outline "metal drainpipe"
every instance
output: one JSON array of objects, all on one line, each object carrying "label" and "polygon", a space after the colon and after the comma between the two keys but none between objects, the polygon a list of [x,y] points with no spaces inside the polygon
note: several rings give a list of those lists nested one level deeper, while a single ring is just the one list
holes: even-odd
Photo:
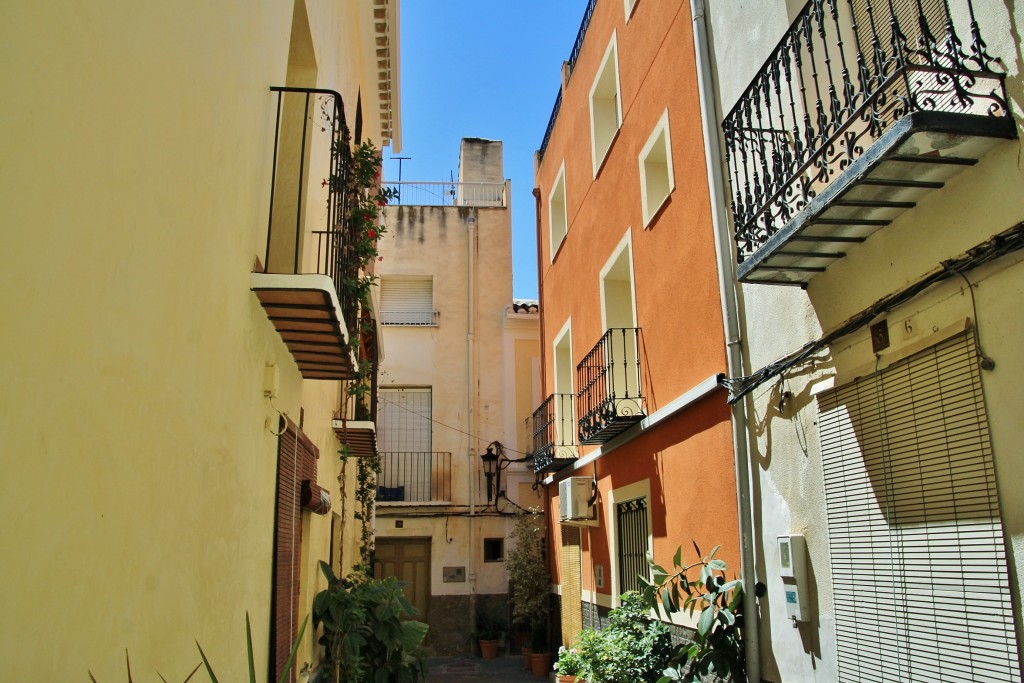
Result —
[{"label": "metal drainpipe", "polygon": [[[475,258],[477,234],[476,229],[476,216],[471,214],[466,220],[467,230],[467,373],[466,399],[468,432],[472,435],[476,435],[475,422],[475,386],[476,380],[475,349]],[[469,516],[467,568],[469,586],[469,633],[474,632],[476,627],[476,605],[474,553],[475,500],[476,496],[474,470],[474,444],[471,436],[467,448],[467,489],[469,497]]]},{"label": "metal drainpipe", "polygon": [[[698,86],[713,225],[721,302],[725,329],[728,373],[732,377],[742,374],[742,344],[732,256],[733,250],[726,213],[725,186],[721,164],[722,158],[718,134],[714,84],[710,61],[703,0],[690,0],[694,36]],[[743,609],[745,624],[744,633],[747,680],[760,682],[759,628],[755,593],[756,569],[753,538],[747,422],[744,401],[737,401],[732,407],[732,425],[741,547],[741,568],[744,592]]]}]

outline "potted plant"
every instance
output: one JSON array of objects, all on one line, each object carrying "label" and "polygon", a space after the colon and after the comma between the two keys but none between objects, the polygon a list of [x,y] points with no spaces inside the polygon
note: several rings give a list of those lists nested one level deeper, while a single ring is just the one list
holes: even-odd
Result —
[{"label": "potted plant", "polygon": [[[532,509],[516,518],[511,535],[512,545],[506,557],[506,568],[509,579],[509,597],[513,622],[521,627],[528,626],[531,634],[530,653],[542,652],[550,660],[546,635],[549,606],[550,587],[547,566],[544,556],[544,518],[537,510]],[[542,629],[540,640],[535,644],[538,625]],[[526,658],[526,647],[524,647],[524,661]]]},{"label": "potted plant", "polygon": [[499,640],[503,633],[503,625],[500,620],[485,612],[480,612],[477,616],[477,624],[476,635],[481,652],[481,656],[485,659],[495,659],[497,656],[498,644]]},{"label": "potted plant", "polygon": [[533,676],[540,678],[546,678],[551,670],[551,653],[548,644],[546,619],[534,621],[530,646],[531,650],[530,655],[531,669]]},{"label": "potted plant", "polygon": [[558,658],[554,665],[554,669],[559,683],[574,683],[581,678],[582,671],[584,664],[583,653],[580,649],[561,646],[558,652]]}]

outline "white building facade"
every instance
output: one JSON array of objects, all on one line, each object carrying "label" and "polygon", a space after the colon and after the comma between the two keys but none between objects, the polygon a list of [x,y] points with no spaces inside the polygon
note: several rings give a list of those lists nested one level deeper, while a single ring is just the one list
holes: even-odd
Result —
[{"label": "white building facade", "polygon": [[1020,389],[1024,366],[1016,349],[1024,324],[1018,301],[1024,285],[1021,248],[1024,244],[1024,164],[1019,143],[1024,95],[1020,33],[1024,9],[1019,3],[815,0],[807,3],[693,3],[707,147],[724,276],[723,301],[732,314],[729,394],[745,432],[752,513],[746,524],[747,551],[767,592],[758,601],[757,632],[747,636],[761,680],[774,681],[919,680],[1020,680],[1021,571],[1024,554],[1024,498],[1019,494]]}]

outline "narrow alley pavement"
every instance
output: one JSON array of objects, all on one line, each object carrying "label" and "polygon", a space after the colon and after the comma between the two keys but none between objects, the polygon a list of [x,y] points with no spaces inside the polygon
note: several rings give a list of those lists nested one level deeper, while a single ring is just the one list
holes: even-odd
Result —
[{"label": "narrow alley pavement", "polygon": [[427,660],[428,668],[427,680],[433,683],[467,683],[481,681],[492,683],[538,683],[549,679],[535,677],[523,667],[522,656],[504,656],[489,660],[476,657],[432,657]]}]

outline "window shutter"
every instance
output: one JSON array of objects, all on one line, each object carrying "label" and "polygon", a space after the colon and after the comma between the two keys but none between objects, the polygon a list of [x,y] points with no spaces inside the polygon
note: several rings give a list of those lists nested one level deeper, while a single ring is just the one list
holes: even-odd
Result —
[{"label": "window shutter", "polygon": [[820,431],[831,553],[840,680],[860,680],[865,673],[874,678],[881,672],[899,672],[899,680],[980,681],[1020,681],[1018,659],[1006,556],[989,432],[974,339],[967,331],[880,372],[819,395]]},{"label": "window shutter", "polygon": [[434,325],[432,281],[428,276],[421,278],[384,278],[381,282],[381,324],[398,325]]},{"label": "window shutter", "polygon": [[[278,459],[273,568],[272,633],[270,662],[273,667],[272,680],[280,680],[297,635],[301,564],[302,522],[301,502],[303,481],[313,481],[315,486],[317,449],[303,432],[290,419],[282,418],[280,427],[282,431],[278,443]],[[294,681],[295,667],[294,662],[287,680]]]}]

